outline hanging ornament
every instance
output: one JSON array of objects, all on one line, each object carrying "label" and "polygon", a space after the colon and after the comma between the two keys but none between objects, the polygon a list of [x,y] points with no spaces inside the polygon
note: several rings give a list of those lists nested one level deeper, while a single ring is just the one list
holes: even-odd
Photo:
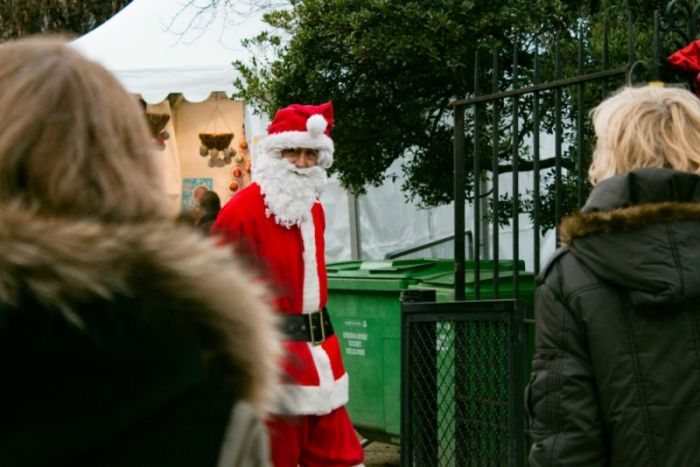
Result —
[{"label": "hanging ornament", "polygon": [[223,159],[226,165],[231,163],[232,156],[235,154],[235,151],[231,148],[227,148],[223,150]]},{"label": "hanging ornament", "polygon": [[200,133],[199,137],[202,144],[200,147],[200,155],[204,157],[209,156],[210,160],[209,167],[222,167],[231,163],[231,157],[235,154],[235,150],[229,147],[234,135],[233,133]]},{"label": "hanging ornament", "polygon": [[[230,145],[235,134],[229,129],[223,114],[220,111],[218,105],[219,93],[215,93],[214,109],[207,128],[213,123],[214,131],[210,132],[206,131],[198,134],[201,144],[199,152],[202,157],[209,157],[208,163],[210,167],[222,167],[231,163],[232,159],[236,152]],[[229,131],[225,132],[218,132],[217,129],[220,120]]]},{"label": "hanging ornament", "polygon": [[245,127],[242,127],[241,137],[237,145],[240,150],[238,153],[232,149],[224,155],[232,159],[234,166],[230,173],[233,180],[229,184],[229,190],[234,194],[238,191],[246,186],[250,183],[250,158],[248,152],[249,146],[246,139],[245,131]]},{"label": "hanging ornament", "polygon": [[146,112],[145,114],[152,135],[155,140],[157,145],[161,151],[165,149],[165,141],[169,139],[170,136],[168,132],[164,130],[165,127],[170,118],[169,114]]}]

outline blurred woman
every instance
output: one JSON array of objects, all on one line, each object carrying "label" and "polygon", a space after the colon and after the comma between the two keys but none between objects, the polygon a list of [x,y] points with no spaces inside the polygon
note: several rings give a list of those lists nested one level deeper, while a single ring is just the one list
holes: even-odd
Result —
[{"label": "blurred woman", "polygon": [[526,394],[530,422],[529,431],[534,442],[530,451],[530,465],[639,466],[688,466],[700,463],[700,275],[700,100],[691,93],[678,88],[649,86],[624,89],[601,103],[592,113],[597,142],[589,175],[594,188],[581,212],[563,220],[559,233],[563,244],[538,279],[535,304],[536,326],[536,348],[531,379]]},{"label": "blurred woman", "polygon": [[203,234],[208,235],[216,219],[221,208],[220,198],[216,192],[208,190],[200,197],[198,204],[201,211],[201,217],[197,220],[196,225],[197,230]]},{"label": "blurred woman", "polygon": [[33,38],[0,45],[0,366],[0,465],[25,466],[45,465],[158,466],[268,465],[267,438],[261,420],[274,392],[278,349],[274,320],[261,291],[231,259],[230,251],[217,248],[189,228],[175,226],[159,183],[154,146],[137,103],[104,68],[86,59],[58,39]]}]

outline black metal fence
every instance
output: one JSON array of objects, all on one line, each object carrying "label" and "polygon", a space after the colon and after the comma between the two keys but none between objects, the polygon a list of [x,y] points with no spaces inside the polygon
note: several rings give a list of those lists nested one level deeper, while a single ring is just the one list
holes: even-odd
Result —
[{"label": "black metal fence", "polygon": [[[624,14],[613,11],[582,15],[578,21],[563,26],[560,19],[552,18],[552,25],[542,25],[536,32],[521,34],[514,39],[511,52],[504,54],[502,49],[476,48],[474,62],[474,90],[465,98],[454,101],[454,161],[455,232],[465,231],[465,191],[471,191],[476,279],[474,295],[480,297],[479,263],[482,258],[493,260],[497,265],[501,248],[499,241],[504,227],[512,230],[512,259],[517,262],[521,257],[520,223],[526,222],[532,227],[532,267],[536,275],[540,271],[541,235],[558,225],[562,217],[580,208],[588,195],[587,171],[594,142],[588,112],[605,97],[622,85],[657,80],[685,82],[687,77],[674,73],[668,65],[667,56],[692,40],[700,29],[700,2],[673,0],[663,11],[629,10]],[[464,238],[457,236],[455,243],[455,300],[464,300]],[[497,266],[493,276],[493,287],[498,295],[499,273]],[[532,182],[523,187],[521,177],[527,172]],[[512,284],[517,296],[519,276],[515,273]]]},{"label": "black metal fence", "polygon": [[[538,33],[520,36],[508,57],[498,50],[478,49],[474,56],[474,93],[454,102],[454,152],[455,232],[465,232],[465,195],[471,190],[474,274],[472,295],[477,301],[465,302],[465,237],[457,234],[454,244],[455,274],[453,303],[435,303],[423,296],[420,303],[402,303],[402,466],[524,465],[527,441],[522,402],[526,369],[532,353],[533,320],[524,318],[524,306],[517,300],[481,301],[481,261],[488,259],[493,280],[488,296],[503,299],[499,274],[500,236],[504,227],[512,229],[512,259],[515,264],[521,260],[520,220],[532,225],[533,273],[539,273],[541,233],[556,227],[563,216],[583,206],[589,190],[586,174],[594,141],[587,113],[618,86],[656,80],[694,85],[686,76],[676,74],[668,67],[667,56],[695,39],[700,31],[700,2],[673,0],[661,11],[638,15],[629,10],[623,20],[602,15],[577,22],[574,27],[543,26]],[[521,297],[520,273],[515,269],[507,295]],[[521,173],[531,174],[531,186],[521,186]],[[508,187],[500,178],[509,173]]]},{"label": "black metal fence", "polygon": [[450,466],[523,465],[525,457],[523,429],[523,388],[524,323],[522,307],[514,300],[450,303],[402,303],[402,466]]}]

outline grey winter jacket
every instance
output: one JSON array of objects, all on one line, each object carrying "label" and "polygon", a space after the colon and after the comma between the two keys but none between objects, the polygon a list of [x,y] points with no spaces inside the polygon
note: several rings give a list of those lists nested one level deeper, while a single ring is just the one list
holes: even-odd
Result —
[{"label": "grey winter jacket", "polygon": [[563,244],[539,278],[535,300],[536,344],[532,374],[525,394],[533,443],[529,454],[530,465],[635,466],[700,466],[700,203],[700,176],[666,169],[640,169],[608,179],[595,188],[581,212],[563,221],[559,233]]}]

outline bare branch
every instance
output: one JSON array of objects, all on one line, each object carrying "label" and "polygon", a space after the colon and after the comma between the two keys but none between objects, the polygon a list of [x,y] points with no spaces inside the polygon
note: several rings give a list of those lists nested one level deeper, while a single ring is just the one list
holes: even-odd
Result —
[{"label": "bare branch", "polygon": [[[534,170],[534,162],[530,160],[518,160],[518,172],[530,172]],[[545,159],[541,159],[539,163],[539,169],[542,170],[555,167],[557,158],[551,157]],[[561,167],[567,170],[575,170],[575,162],[568,159],[561,158]],[[480,160],[481,167],[485,167],[485,171],[491,171],[492,163],[492,158],[488,157],[482,157]],[[498,174],[513,172],[514,168],[512,164],[499,164],[498,169]],[[465,161],[466,167],[473,167],[473,157],[467,157]]]},{"label": "bare branch", "polygon": [[[285,0],[249,0],[245,1],[223,0],[210,0],[206,2],[199,0],[183,0],[180,4],[180,8],[164,27],[165,32],[172,32],[179,37],[178,41],[183,39],[189,31],[198,31],[197,35],[187,42],[190,43],[198,39],[216,21],[217,17],[222,17],[222,25],[218,37],[222,39],[226,27],[240,25],[251,17],[266,12],[286,8],[290,3]],[[193,11],[194,13],[184,26],[176,27],[176,23],[183,18],[187,18],[186,11]]]},{"label": "bare branch", "polygon": [[[518,162],[518,171],[529,172],[534,170],[534,162],[529,160]],[[540,170],[556,167],[556,159],[552,156],[551,158],[540,160],[539,165]],[[575,163],[571,160],[561,158],[561,167],[570,170],[575,170]],[[513,164],[507,164],[505,165],[499,165],[499,174],[513,172]]]}]

